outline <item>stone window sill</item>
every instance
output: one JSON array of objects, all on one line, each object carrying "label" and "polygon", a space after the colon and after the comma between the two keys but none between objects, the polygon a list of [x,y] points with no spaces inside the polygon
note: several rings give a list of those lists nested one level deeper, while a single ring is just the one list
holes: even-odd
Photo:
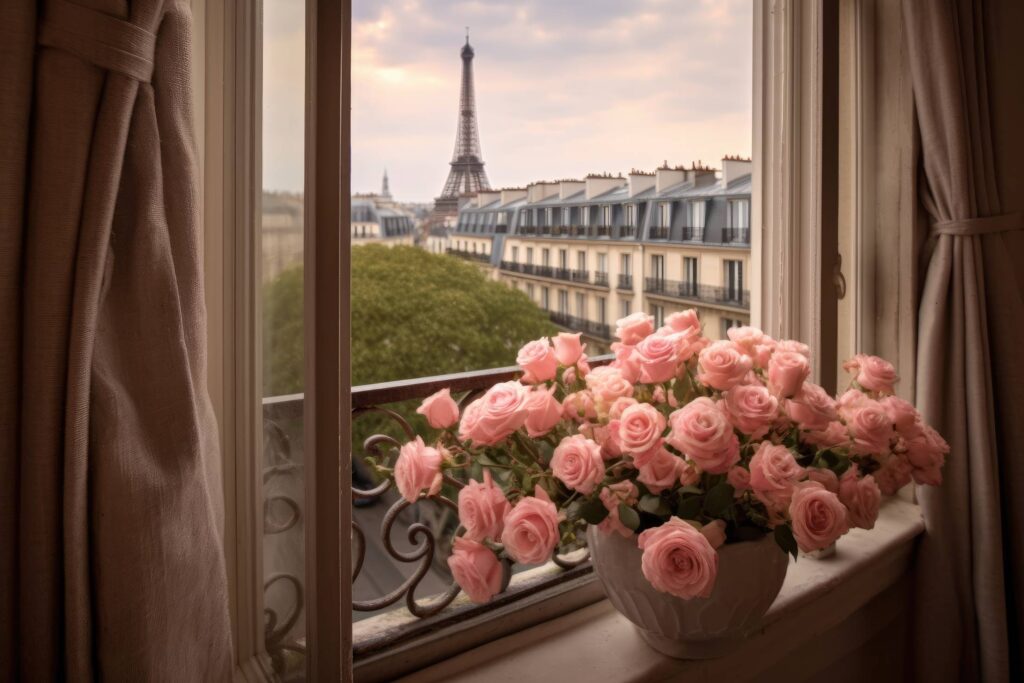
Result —
[{"label": "stone window sill", "polygon": [[[670,680],[714,681],[755,679],[773,673],[796,672],[786,657],[813,643],[813,657],[801,653],[799,658],[803,674],[823,669],[875,635],[878,624],[887,625],[896,618],[895,612],[907,605],[898,591],[912,564],[915,541],[925,528],[918,506],[896,497],[885,502],[874,530],[854,530],[840,540],[834,556],[820,559],[802,556],[791,564],[783,588],[766,616],[762,628],[729,656],[711,660],[673,660],[650,649],[628,621],[605,600],[478,647],[400,679],[407,682],[460,681],[518,682],[527,681],[601,681],[609,683]],[[845,627],[854,629],[853,633],[812,643],[834,629]]]}]

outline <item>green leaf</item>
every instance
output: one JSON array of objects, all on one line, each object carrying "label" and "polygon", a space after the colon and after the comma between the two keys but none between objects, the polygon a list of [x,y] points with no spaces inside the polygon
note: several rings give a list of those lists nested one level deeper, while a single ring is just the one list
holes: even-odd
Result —
[{"label": "green leaf", "polygon": [[660,496],[652,495],[645,495],[639,500],[638,508],[642,511],[652,514],[661,516],[668,515],[670,510],[666,502]]},{"label": "green leaf", "polygon": [[676,513],[678,517],[684,520],[690,520],[698,517],[703,503],[703,496],[689,496],[682,499],[677,507]]},{"label": "green leaf", "polygon": [[618,508],[619,520],[624,526],[634,531],[640,527],[640,518],[636,510],[624,503],[620,503]]},{"label": "green leaf", "polygon": [[734,503],[734,488],[726,482],[721,482],[709,490],[704,502],[704,511],[708,516],[715,517],[722,517]]},{"label": "green leaf", "polygon": [[783,524],[775,527],[774,532],[774,537],[776,542],[784,552],[789,553],[796,561],[798,554],[798,546],[791,529],[788,524]]},{"label": "green leaf", "polygon": [[522,477],[522,490],[526,492],[533,492],[533,481],[531,475],[528,473],[524,473]]},{"label": "green leaf", "polygon": [[692,485],[686,485],[679,489],[680,494],[688,494],[699,495],[703,493],[702,489],[696,486],[691,484]]},{"label": "green leaf", "polygon": [[595,497],[581,504],[579,511],[580,517],[589,524],[599,524],[608,516],[609,512],[600,499]]}]

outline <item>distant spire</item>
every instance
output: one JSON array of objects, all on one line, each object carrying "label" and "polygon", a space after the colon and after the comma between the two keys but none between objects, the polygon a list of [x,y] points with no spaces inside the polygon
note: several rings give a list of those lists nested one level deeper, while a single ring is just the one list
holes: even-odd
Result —
[{"label": "distant spire", "polygon": [[386,168],[383,175],[382,190],[382,196],[386,198],[390,198],[389,183]]},{"label": "distant spire", "polygon": [[467,25],[466,30],[466,43],[468,46],[469,42],[469,28]]}]

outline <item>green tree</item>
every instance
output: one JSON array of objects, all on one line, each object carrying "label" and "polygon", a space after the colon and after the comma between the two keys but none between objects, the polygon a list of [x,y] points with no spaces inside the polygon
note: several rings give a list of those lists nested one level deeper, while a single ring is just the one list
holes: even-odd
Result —
[{"label": "green tree", "polygon": [[[487,278],[479,267],[449,256],[435,255],[414,247],[386,247],[382,245],[363,245],[352,248],[352,368],[354,385],[513,365],[517,350],[527,341],[557,332],[543,312],[522,293]],[[302,268],[287,270],[265,286],[263,304],[264,396],[302,392]]]}]

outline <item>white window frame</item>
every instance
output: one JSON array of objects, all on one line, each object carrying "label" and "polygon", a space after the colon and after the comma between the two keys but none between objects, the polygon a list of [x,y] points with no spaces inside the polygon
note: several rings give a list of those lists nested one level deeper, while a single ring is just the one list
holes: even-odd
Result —
[{"label": "white window frame", "polygon": [[670,228],[672,219],[672,202],[659,202],[659,227],[664,228]]}]

